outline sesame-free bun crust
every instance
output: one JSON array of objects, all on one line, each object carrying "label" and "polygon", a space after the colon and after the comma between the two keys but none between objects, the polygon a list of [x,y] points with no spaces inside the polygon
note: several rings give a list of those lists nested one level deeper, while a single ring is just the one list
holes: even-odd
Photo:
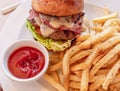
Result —
[{"label": "sesame-free bun crust", "polygon": [[84,6],[84,1],[82,0],[32,0],[32,7],[36,12],[50,15],[57,16],[64,16],[73,15],[79,13],[83,10]]}]

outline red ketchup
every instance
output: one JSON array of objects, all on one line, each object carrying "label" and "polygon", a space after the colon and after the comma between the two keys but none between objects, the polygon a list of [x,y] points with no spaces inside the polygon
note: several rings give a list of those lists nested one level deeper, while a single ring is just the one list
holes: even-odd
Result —
[{"label": "red ketchup", "polygon": [[32,47],[23,47],[21,48],[20,48],[13,52],[10,56],[8,60],[8,67],[11,73],[15,76],[19,78],[30,78],[37,75],[43,68],[45,63],[45,58],[43,54],[38,50]]}]

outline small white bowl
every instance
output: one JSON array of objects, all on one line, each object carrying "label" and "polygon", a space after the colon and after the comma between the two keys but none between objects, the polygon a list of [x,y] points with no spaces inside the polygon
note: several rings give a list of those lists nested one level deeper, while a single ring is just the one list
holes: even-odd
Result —
[{"label": "small white bowl", "polygon": [[[14,81],[21,82],[25,82],[36,81],[36,80],[41,78],[43,76],[47,69],[49,64],[49,57],[48,52],[45,47],[41,44],[33,40],[21,40],[17,41],[12,44],[6,49],[4,53],[3,58],[1,61],[1,65],[4,72],[8,77]],[[19,78],[15,76],[9,71],[8,66],[8,59],[11,54],[12,53],[17,49],[21,48],[22,47],[26,47],[24,46],[31,47],[35,48],[42,52],[45,58],[45,61],[43,69],[35,76],[34,76],[30,78],[23,78],[25,79]]]}]

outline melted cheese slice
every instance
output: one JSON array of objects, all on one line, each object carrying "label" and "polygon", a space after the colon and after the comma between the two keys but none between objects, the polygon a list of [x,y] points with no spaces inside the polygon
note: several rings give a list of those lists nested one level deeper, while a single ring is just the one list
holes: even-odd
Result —
[{"label": "melted cheese slice", "polygon": [[56,30],[53,29],[48,27],[49,26],[47,26],[43,24],[40,25],[41,34],[45,37],[47,37],[56,31]]},{"label": "melted cheese slice", "polygon": [[74,24],[75,23],[69,22],[64,18],[61,19],[54,19],[50,21],[50,25],[55,28],[58,28],[63,25],[67,27],[68,28],[72,28]]}]

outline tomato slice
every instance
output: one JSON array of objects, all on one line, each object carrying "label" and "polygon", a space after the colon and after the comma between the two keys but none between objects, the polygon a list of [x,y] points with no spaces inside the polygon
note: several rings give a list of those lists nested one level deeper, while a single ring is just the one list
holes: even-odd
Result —
[{"label": "tomato slice", "polygon": [[36,32],[36,33],[41,34],[40,28],[38,27],[35,28]]}]

